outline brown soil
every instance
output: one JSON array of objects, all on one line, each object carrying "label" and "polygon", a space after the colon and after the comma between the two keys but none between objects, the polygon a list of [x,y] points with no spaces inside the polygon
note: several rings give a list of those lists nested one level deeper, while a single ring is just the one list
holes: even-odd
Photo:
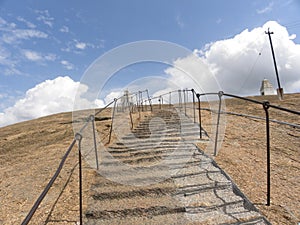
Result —
[{"label": "brown soil", "polygon": [[[271,196],[271,206],[265,206],[266,200],[266,159],[265,124],[263,120],[252,119],[230,115],[226,115],[226,130],[224,142],[216,158],[218,163],[232,178],[240,188],[273,224],[297,224],[300,220],[300,213],[299,209],[300,197],[299,177],[300,171],[300,129],[285,125],[271,123],[271,179],[272,183]],[[20,224],[25,217],[36,200],[53,175],[73,138],[72,121],[72,113],[62,113],[12,125],[0,129],[0,221],[1,225]],[[31,224],[75,224],[79,221],[78,190],[78,152],[77,145],[75,145],[68,158],[58,178],[33,217]],[[261,107],[246,103],[239,100],[226,100],[226,111],[260,116],[264,116],[264,112]],[[280,102],[274,97],[270,97],[271,104],[280,105],[300,111],[300,94],[285,95],[285,100]],[[83,165],[84,203],[85,208],[90,185],[95,177],[95,172],[85,164]],[[270,108],[270,118],[299,124],[299,117],[286,113],[282,113]],[[110,127],[110,119],[95,122],[98,131],[106,144]],[[211,134],[210,128],[212,124],[210,112],[203,110],[203,127]],[[101,118],[110,117],[111,111],[107,110],[100,114]],[[201,107],[209,107],[204,103]],[[136,114],[134,120],[138,121]],[[262,96],[257,99],[262,100]],[[201,146],[204,150],[206,146]]]}]

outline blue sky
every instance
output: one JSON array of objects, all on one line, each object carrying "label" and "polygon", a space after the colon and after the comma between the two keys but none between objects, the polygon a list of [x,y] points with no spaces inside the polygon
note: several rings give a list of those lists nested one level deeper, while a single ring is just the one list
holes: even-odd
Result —
[{"label": "blue sky", "polygon": [[[117,1],[113,0],[85,1],[55,1],[47,0],[43,1],[25,0],[21,1],[13,0],[0,0],[0,102],[0,113],[7,114],[10,107],[14,107],[19,100],[28,97],[27,91],[48,80],[54,80],[58,77],[68,76],[73,82],[78,82],[90,64],[97,58],[106,52],[120,45],[134,41],[147,40],[160,40],[172,42],[184,46],[192,51],[205,49],[206,45],[233,38],[246,29],[250,31],[256,28],[261,27],[268,21],[275,21],[287,30],[289,35],[296,34],[292,39],[295,45],[300,44],[300,0],[259,1],[251,0],[212,0],[208,1],[192,0],[181,1],[153,0],[149,1],[139,0]],[[139,66],[122,70],[122,79],[111,79],[111,83],[106,86],[115,89],[141,76],[159,73],[162,68],[159,64],[149,69],[149,66]],[[254,66],[255,59],[249,63]]]}]

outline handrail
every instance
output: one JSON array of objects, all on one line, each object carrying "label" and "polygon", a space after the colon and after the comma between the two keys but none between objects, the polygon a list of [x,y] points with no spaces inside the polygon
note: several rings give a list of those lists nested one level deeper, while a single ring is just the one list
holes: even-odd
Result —
[{"label": "handrail", "polygon": [[[197,93],[196,96],[198,100],[199,116],[200,138],[202,140],[201,113],[201,105],[200,107],[201,99],[200,101],[201,96],[212,95],[217,95],[219,98],[218,116],[217,119],[216,132],[215,141],[214,154],[216,157],[217,151],[217,147],[219,127],[220,118],[222,103],[222,96],[225,96],[239,99],[253,103],[262,105],[264,112],[265,110],[266,132],[266,137],[267,159],[267,206],[270,206],[271,200],[270,202],[271,195],[270,197],[271,189],[271,180],[270,157],[270,123],[269,112],[269,108],[272,108],[293,114],[300,115],[300,112],[298,111],[270,104],[268,101],[260,101],[253,99],[248,98],[227,93],[222,92],[224,91],[218,91],[220,92]],[[185,91],[188,91],[188,89],[180,90],[182,89],[174,91],[178,93],[178,99],[179,107],[182,108],[182,100],[181,91],[184,95],[184,99],[185,112],[186,114],[186,102]],[[168,94],[171,92],[160,95],[159,98],[164,95]],[[194,89],[189,90],[195,94]],[[192,104],[195,104],[194,100]],[[158,98],[157,96],[153,98]]]},{"label": "handrail", "polygon": [[33,206],[24,220],[21,225],[27,225],[36,211],[42,201],[46,195],[57,178],[60,173],[65,162],[68,156],[76,142],[76,139],[74,138],[68,149],[62,159],[55,173],[45,188],[36,201]]},{"label": "handrail", "polygon": [[[186,111],[186,102],[188,97],[185,94],[185,92],[191,91],[193,95],[193,108],[195,112],[195,103],[194,97],[196,96],[198,100],[199,119],[200,133],[200,139],[202,138],[201,115],[201,99],[200,101],[201,96],[210,95],[218,95],[219,99],[218,117],[216,134],[215,145],[215,149],[214,153],[216,154],[217,143],[218,139],[218,129],[221,110],[221,104],[222,96],[226,96],[243,100],[262,105],[265,112],[266,125],[267,153],[267,205],[270,205],[270,186],[271,188],[270,179],[270,140],[269,121],[273,121],[269,119],[269,108],[272,108],[290,113],[300,115],[300,112],[290,109],[270,104],[268,101],[260,101],[252,99],[231,94],[225,93],[221,91],[216,93],[211,92],[209,93],[196,93],[194,89],[176,90],[154,97],[150,98],[147,88],[145,91],[140,91],[135,93],[131,93],[127,96],[137,95],[144,92],[147,92],[147,98],[145,101],[149,101],[150,107],[152,112],[152,106],[151,101],[156,98],[160,99],[160,108],[163,103],[163,100],[162,96],[176,92],[178,93],[179,101],[179,107],[183,108],[182,107],[182,99],[181,92],[184,93],[184,99],[185,113]],[[92,123],[94,136],[94,145],[96,157],[97,165],[98,169],[98,163],[97,148],[96,143],[94,122],[95,120],[95,116],[110,106],[114,103],[113,113],[112,118],[112,123],[114,118],[115,112],[116,102],[125,95],[115,99],[99,110],[93,115],[90,115],[87,119],[85,123],[81,128],[78,133],[76,133],[72,141],[64,155],[55,173],[50,180],[36,201],[27,215],[23,221],[21,225],[26,225],[29,223],[39,206],[57,178],[61,171],[67,158],[69,155],[75,144],[78,140],[79,162],[79,198],[80,224],[82,224],[82,183],[81,148],[81,141],[83,137],[82,133],[91,121]],[[141,95],[141,99],[137,100],[137,106],[140,114],[139,104],[144,101]],[[112,129],[113,125],[111,123],[110,136],[111,136]],[[133,110],[129,110],[131,114]],[[195,113],[194,114],[194,122],[195,120]],[[171,102],[168,103],[171,105]]]},{"label": "handrail", "polygon": [[21,225],[27,225],[30,221],[41,203],[59,175],[65,163],[65,162],[74,146],[77,140],[78,142],[78,148],[79,154],[78,158],[79,166],[79,208],[80,220],[80,224],[82,224],[82,173],[81,150],[81,143],[82,137],[83,139],[82,133],[86,128],[88,126],[89,122],[92,122],[93,129],[94,145],[96,157],[97,169],[98,167],[98,161],[97,150],[95,134],[95,130],[94,123],[96,114],[97,115],[104,110],[114,103],[115,103],[114,108],[115,108],[116,103],[119,99],[123,97],[123,96],[118,97],[120,98],[116,98],[105,106],[99,110],[93,115],[90,115],[90,116],[86,118],[86,121],[79,131],[80,132],[76,133],[71,144],[70,144],[61,161],[54,175],[53,175],[48,183],[28,213],[25,218],[22,222]]}]

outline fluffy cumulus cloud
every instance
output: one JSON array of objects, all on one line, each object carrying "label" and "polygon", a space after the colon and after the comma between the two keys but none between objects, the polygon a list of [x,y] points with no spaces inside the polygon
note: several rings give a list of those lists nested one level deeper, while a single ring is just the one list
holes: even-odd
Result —
[{"label": "fluffy cumulus cloud", "polygon": [[[80,96],[84,94],[87,90],[86,86],[82,85],[78,82],[73,81],[70,77],[67,76],[63,77],[58,77],[52,80],[47,80],[28,90],[23,98],[18,100],[13,106],[6,109],[0,114],[0,126],[3,126],[21,121],[32,119],[51,114],[73,110],[74,100],[76,94]],[[82,98],[76,100],[80,102],[81,108],[98,107],[103,107],[103,101],[97,99],[93,102],[89,102],[88,100]]]},{"label": "fluffy cumulus cloud", "polygon": [[[220,89],[230,93],[246,95],[255,95],[259,94],[260,83],[266,77],[273,85],[277,89],[277,84],[268,36],[265,32],[269,28],[275,34],[272,34],[273,44],[278,67],[280,80],[285,92],[300,92],[300,78],[299,74],[300,68],[300,45],[294,42],[295,34],[289,34],[286,28],[274,21],[269,21],[261,27],[250,30],[246,29],[232,38],[218,41],[208,44],[203,49],[194,51],[208,67],[220,85]],[[201,81],[201,86],[204,91],[210,90],[219,91],[213,85],[214,82],[210,82],[204,77],[208,76],[195,64],[195,58],[188,57],[175,61],[174,65],[184,68],[194,74],[198,74],[196,79]],[[193,84],[185,79],[186,75],[182,72],[171,68],[166,71],[170,76],[171,80],[178,83],[185,84],[188,88]]]},{"label": "fluffy cumulus cloud", "polygon": [[[264,33],[269,29],[273,32],[272,36],[274,49],[277,61],[280,79],[285,92],[300,92],[300,78],[299,74],[300,68],[300,45],[294,42],[296,35],[288,32],[286,28],[274,21],[270,21],[262,26],[251,30],[245,30],[231,38],[214,42],[206,45],[203,49],[195,49],[192,54],[184,58],[179,58],[174,61],[173,65],[164,70],[161,77],[143,77],[131,82],[126,87],[105,91],[105,95],[99,97],[102,99],[88,100],[84,96],[88,96],[88,87],[72,80],[70,77],[58,77],[53,80],[47,80],[37,85],[33,88],[27,91],[24,97],[16,102],[13,106],[6,109],[0,114],[0,127],[5,125],[46,115],[60,112],[73,110],[73,104],[76,95],[76,109],[96,107],[101,107],[118,97],[126,90],[133,91],[148,89],[151,96],[157,96],[176,89],[191,88],[195,88],[197,92],[215,92],[222,90],[228,93],[243,95],[258,95],[262,79],[267,78],[277,89],[277,84],[268,36]],[[36,61],[41,60],[51,60],[55,56],[43,55],[37,52],[28,51],[23,53],[28,60]],[[4,65],[8,63],[9,53],[4,50],[0,50],[0,64]],[[61,65],[70,70],[75,66],[66,60],[61,60]],[[76,42],[79,48],[83,49],[87,46],[80,42]],[[13,26],[12,24],[8,24],[0,18],[0,25]]]}]

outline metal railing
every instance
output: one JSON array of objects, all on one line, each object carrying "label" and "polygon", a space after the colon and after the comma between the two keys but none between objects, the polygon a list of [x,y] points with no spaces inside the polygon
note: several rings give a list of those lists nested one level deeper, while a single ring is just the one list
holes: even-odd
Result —
[{"label": "metal railing", "polygon": [[[109,107],[113,105],[112,110],[112,116],[109,134],[108,143],[111,141],[111,138],[113,127],[114,118],[117,106],[117,102],[123,98],[127,98],[132,96],[136,96],[137,104],[133,106],[136,107],[140,113],[141,107],[143,111],[143,93],[146,92],[147,100],[149,101],[151,110],[152,108],[151,100],[149,96],[148,90],[144,90],[146,91],[141,91],[133,93],[116,98],[104,107],[100,109],[93,115],[91,115],[84,119],[85,123],[83,125],[75,135],[72,141],[64,155],[56,171],[34,204],[21,224],[22,225],[27,225],[31,220],[38,208],[59,175],[65,163],[65,162],[73,148],[76,142],[78,143],[78,148],[79,180],[79,219],[80,224],[83,224],[82,221],[83,220],[82,215],[82,163],[81,140],[84,138],[82,134],[89,124],[90,123],[92,124],[93,140],[95,155],[96,165],[97,171],[99,168],[98,156],[97,147],[96,135],[95,124],[95,116],[96,116]],[[129,110],[131,115],[131,110]]]},{"label": "metal railing", "polygon": [[[214,151],[215,156],[217,153],[217,146],[220,121],[220,114],[225,112],[221,112],[222,102],[222,97],[224,96],[239,99],[261,105],[265,113],[266,129],[267,160],[267,205],[270,206],[270,191],[271,187],[270,176],[271,178],[270,169],[270,126],[269,109],[271,108],[283,111],[297,115],[300,115],[300,112],[271,104],[267,101],[260,101],[222,92],[222,91],[214,93],[196,93],[194,89],[186,89],[182,90],[176,90],[154,97],[150,97],[148,90],[128,94],[125,98],[135,98],[136,105],[132,100],[130,105],[120,107],[128,107],[129,109],[129,114],[131,122],[131,128],[133,128],[133,124],[132,113],[139,112],[139,119],[142,111],[147,111],[147,107],[149,104],[151,112],[153,109],[153,101],[157,99],[159,108],[160,110],[165,102],[170,108],[172,105],[172,100],[177,103],[179,108],[187,115],[188,92],[192,93],[193,113],[194,123],[196,123],[196,97],[198,101],[198,112],[200,132],[200,139],[202,139],[202,126],[201,103],[201,96],[213,95],[218,96],[219,101],[218,105],[215,142]],[[27,225],[31,219],[59,175],[67,158],[74,147],[75,143],[78,142],[78,150],[79,156],[78,160],[79,164],[79,212],[80,224],[82,224],[82,179],[81,142],[83,138],[82,132],[83,132],[91,121],[92,127],[95,155],[97,169],[99,169],[95,124],[95,117],[104,110],[113,104],[112,111],[112,115],[108,141],[109,143],[111,140],[115,112],[118,106],[117,102],[125,96],[123,96],[116,98],[104,107],[99,110],[93,115],[87,117],[84,124],[79,131],[75,135],[73,140],[64,155],[55,173],[50,180],[45,188],[40,195],[23,221],[21,225]],[[178,101],[174,101],[172,97],[172,93],[178,93]],[[169,95],[169,101],[164,101],[165,95]],[[146,98],[143,97],[143,93],[146,93]]]},{"label": "metal railing", "polygon": [[[171,93],[178,93],[178,101],[177,103],[179,108],[184,110],[184,113],[187,115],[186,111],[187,107],[186,105],[188,102],[187,94],[189,91],[192,92],[193,114],[194,122],[196,121],[195,110],[196,112],[195,105],[195,96],[198,101],[198,112],[200,133],[200,139],[202,139],[202,119],[201,110],[203,110],[201,107],[201,96],[209,96],[209,95],[218,97],[218,105],[216,127],[214,145],[214,156],[217,156],[218,140],[219,136],[220,116],[223,112],[221,111],[222,105],[222,100],[223,96],[238,99],[256,104],[261,105],[264,111],[265,115],[264,121],[265,119],[266,135],[265,133],[266,138],[267,166],[267,201],[266,205],[270,207],[271,199],[271,169],[270,162],[271,164],[270,154],[271,150],[270,143],[270,121],[282,124],[299,127],[300,125],[296,124],[292,124],[279,121],[270,120],[269,113],[269,109],[271,108],[289,113],[296,115],[300,115],[300,112],[298,111],[282,107],[270,104],[270,101],[260,101],[253,99],[249,98],[226,93],[222,91],[209,93],[196,93],[194,89],[185,89],[181,90],[177,90],[163,94],[159,96],[154,97],[151,99],[163,99],[163,96],[170,95],[169,100],[170,98],[169,106],[172,106],[171,99]],[[161,104],[163,104],[163,100],[159,100],[160,109],[162,108]]]}]

